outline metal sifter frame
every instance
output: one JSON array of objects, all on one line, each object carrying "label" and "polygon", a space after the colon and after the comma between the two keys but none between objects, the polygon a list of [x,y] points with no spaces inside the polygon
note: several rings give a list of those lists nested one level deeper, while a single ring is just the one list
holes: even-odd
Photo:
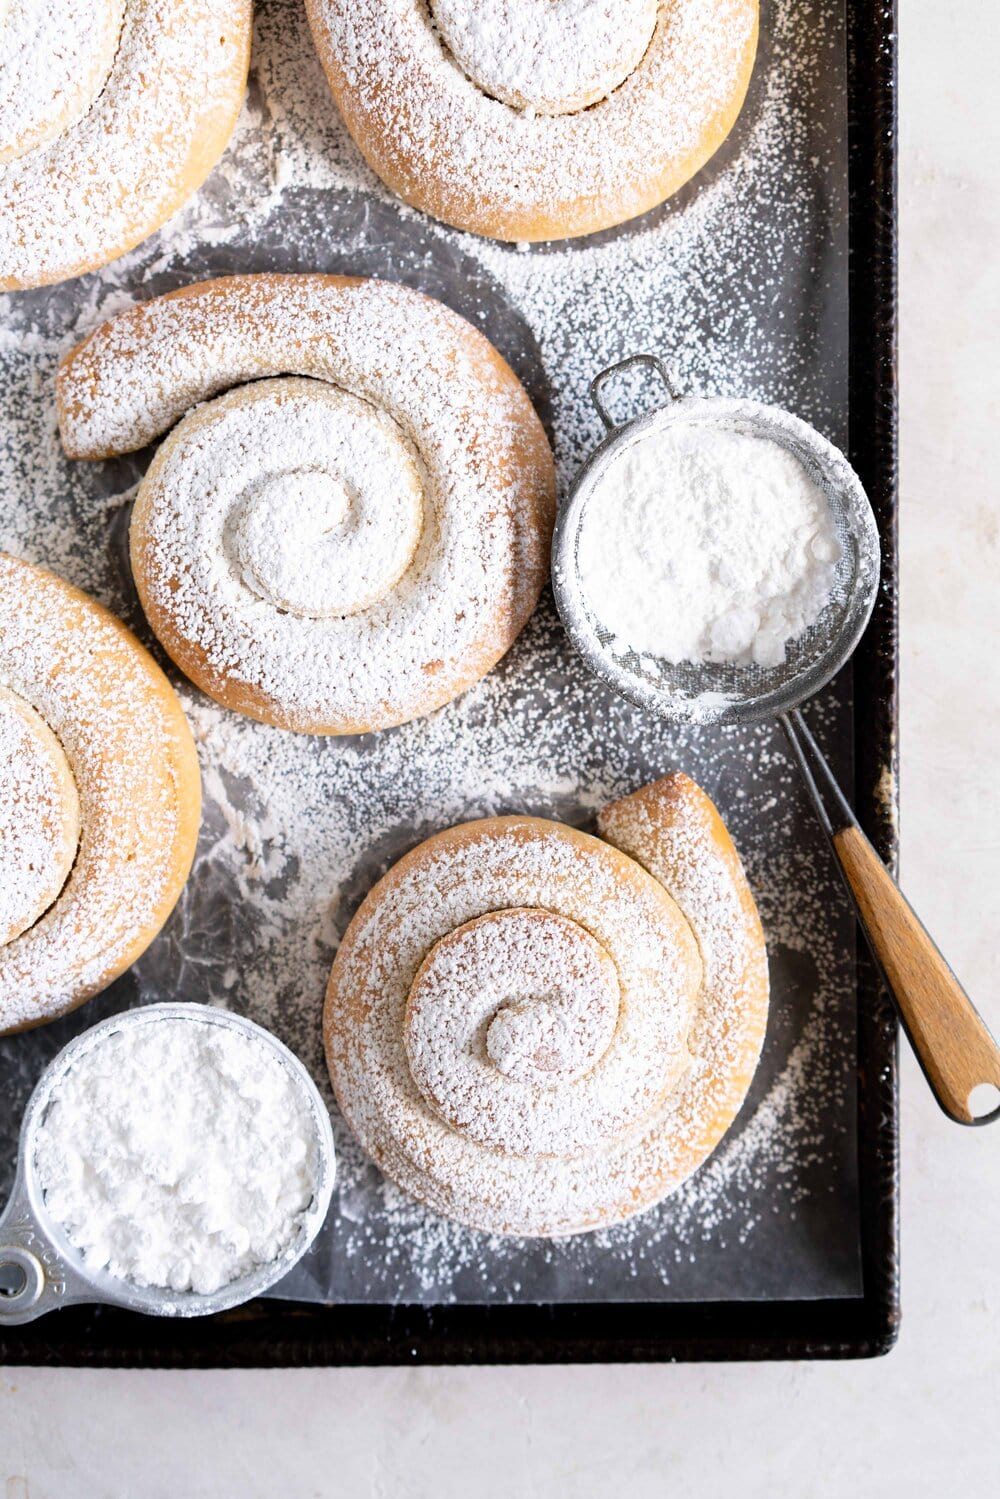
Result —
[{"label": "metal sifter frame", "polygon": [[[608,433],[581,469],[557,517],[553,540],[552,575],[555,600],[569,636],[591,671],[615,691],[647,711],[676,722],[727,724],[748,723],[783,715],[824,686],[852,655],[871,617],[879,580],[880,548],[876,522],[862,484],[844,455],[808,424],[782,409],[743,399],[678,395],[662,362],[654,355],[640,352],[606,368],[591,383],[589,394]],[[683,664],[671,667],[661,664],[659,681],[654,680],[641,657],[616,655],[586,603],[577,562],[580,535],[587,506],[608,469],[635,443],[675,425],[703,425],[770,440],[792,453],[830,500],[835,514],[844,518],[844,591],[833,606],[835,617],[822,619],[800,644],[789,646],[787,665],[770,669]],[[669,395],[668,402],[618,424],[605,406],[604,393],[610,382],[636,368],[654,371]]]},{"label": "metal sifter frame", "polygon": [[[863,950],[859,953],[857,1035],[861,1253],[864,1285],[858,1296],[804,1300],[455,1306],[345,1304],[332,1307],[264,1299],[217,1317],[152,1321],[118,1309],[79,1306],[37,1327],[0,1329],[0,1353],[6,1365],[173,1368],[528,1363],[860,1358],[883,1355],[893,1346],[900,1321],[896,1017]],[[883,544],[883,581],[870,628],[849,668],[859,709],[854,721],[855,797],[861,822],[885,859],[893,859],[898,845],[897,772],[895,285],[895,76],[898,27],[894,3],[872,7],[866,0],[846,0],[850,173],[850,454],[873,499]]]}]

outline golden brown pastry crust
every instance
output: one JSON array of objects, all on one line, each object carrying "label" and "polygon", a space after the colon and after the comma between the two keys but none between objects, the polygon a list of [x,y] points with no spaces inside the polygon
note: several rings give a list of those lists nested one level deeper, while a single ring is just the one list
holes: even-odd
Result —
[{"label": "golden brown pastry crust", "polygon": [[502,240],[531,242],[590,234],[636,217],[669,198],[709,160],[729,134],[744,101],[757,51],[758,0],[708,0],[697,6],[682,0],[661,0],[655,31],[644,57],[628,78],[602,100],[574,113],[530,116],[483,93],[455,62],[434,27],[424,0],[407,0],[387,14],[380,0],[305,0],[311,28],[334,98],[359,149],[378,176],[405,201],[452,226]]},{"label": "golden brown pastry crust", "polygon": [[197,190],[224,152],[241,109],[249,64],[252,23],[252,0],[126,0],[123,25],[108,76],[92,104],[77,118],[66,122],[60,134],[0,166],[0,291],[32,288],[83,274],[116,259],[160,228]]},{"label": "golden brown pastry crust", "polygon": [[[221,409],[221,402],[192,414],[160,448],[139,491],[132,522],[131,548],[136,584],[153,630],[180,669],[221,704],[278,726],[305,732],[347,734],[388,727],[434,711],[480,679],[505,653],[531,614],[548,574],[548,551],[555,506],[555,469],[545,432],[516,375],[482,334],[439,302],[395,284],[346,277],[260,275],[204,283],[136,307],[96,331],[64,360],[57,383],[60,431],[69,456],[95,458],[140,447],[201,401],[239,383],[279,375],[303,376],[339,387],[387,414],[416,449],[424,469],[426,506],[457,538],[450,553],[429,551],[381,606],[344,622],[266,618],[274,643],[261,667],[256,619],[246,614],[238,590],[216,599],[209,584],[191,605],[177,582],[217,540],[196,538],[194,498],[188,517],[190,538],[167,532],[186,444],[194,449]],[[414,627],[393,638],[394,612],[411,594]],[[227,410],[268,393],[251,385],[225,396]],[[418,617],[433,595],[438,621],[425,630]],[[425,596],[414,592],[426,576]],[[363,621],[371,639],[359,639]]]},{"label": "golden brown pastry crust", "polygon": [[711,1106],[705,1109],[699,1132],[687,1139],[678,1154],[675,1168],[687,1175],[707,1157],[732,1124],[753,1079],[766,1032],[769,996],[769,980],[765,940],[756,904],[737,851],[714,803],[692,779],[678,771],[606,807],[598,816],[599,834],[638,862],[669,889],[705,948],[704,904],[707,896],[700,862],[709,848],[717,864],[716,875],[731,893],[730,924],[737,938],[730,948],[716,949],[717,980],[727,995],[725,1007],[719,1011],[719,1046],[726,1054],[726,1065],[711,1078]]},{"label": "golden brown pastry crust", "polygon": [[[393,1181],[440,1213],[487,1232],[553,1236],[606,1226],[648,1208],[679,1186],[710,1154],[735,1118],[751,1081],[767,1024],[768,965],[759,918],[734,847],[711,801],[691,779],[676,773],[614,804],[601,817],[602,839],[537,818],[498,818],[462,825],[433,837],[399,861],[369,893],[348,928],[332,969],[324,1013],[324,1037],[330,1074],[341,1110],[368,1153]],[[598,1039],[572,985],[551,1014],[525,939],[491,950],[486,940],[497,913],[575,923],[585,944],[595,941],[618,972],[621,1008],[612,1040],[599,1039],[587,1071],[549,1058],[582,1032]],[[691,1053],[690,1065],[670,1071],[662,1098],[646,1081],[651,1059],[678,1055],[677,1046]],[[530,1082],[538,1058],[553,1078]],[[427,963],[438,968],[439,982],[427,993]],[[505,1025],[499,1047],[492,1044],[497,1016]],[[551,1145],[561,1123],[564,1153]],[[415,989],[420,1029],[412,1033]],[[571,1026],[557,1023],[569,1004]],[[468,946],[482,925],[483,943]]]},{"label": "golden brown pastry crust", "polygon": [[69,762],[53,732],[29,703],[0,684],[0,738],[10,758],[0,754],[0,884],[0,949],[30,927],[51,906],[64,885],[77,852],[80,833],[79,799]]},{"label": "golden brown pastry crust", "polygon": [[0,949],[0,1033],[18,1031],[56,1019],[108,985],[137,959],[157,934],[177,901],[193,860],[200,819],[200,779],[194,742],[176,694],[157,664],[121,621],[88,596],[47,571],[0,552],[0,683],[33,707],[58,739],[73,775],[80,802],[80,842],[68,880],[43,917]]}]

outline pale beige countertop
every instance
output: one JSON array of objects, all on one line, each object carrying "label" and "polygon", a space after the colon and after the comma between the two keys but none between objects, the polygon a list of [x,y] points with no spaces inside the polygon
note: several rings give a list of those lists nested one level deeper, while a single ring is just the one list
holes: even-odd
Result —
[{"label": "pale beige countertop", "polygon": [[[965,1132],[942,1119],[909,1056],[903,1062],[903,1332],[890,1358],[866,1364],[477,1370],[289,1371],[220,1374],[40,1371],[0,1372],[0,1499],[188,1499],[269,1496],[591,1496],[632,1499],[672,1496],[935,1496],[996,1486],[1000,1441],[1000,1128]],[[902,870],[905,887],[991,1024],[1000,1031],[1000,672],[996,663],[1000,608],[1000,117],[995,101],[1000,35],[997,0],[905,0],[901,46],[902,712]]]}]

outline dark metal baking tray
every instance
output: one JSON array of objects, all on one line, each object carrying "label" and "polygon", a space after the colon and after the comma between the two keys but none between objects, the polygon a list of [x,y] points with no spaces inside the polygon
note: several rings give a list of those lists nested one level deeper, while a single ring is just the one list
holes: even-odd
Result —
[{"label": "dark metal baking tray", "polygon": [[[896,1024],[869,962],[858,956],[857,1088],[862,1294],[814,1300],[433,1306],[321,1305],[262,1300],[219,1317],[184,1323],[159,1323],[107,1308],[74,1308],[0,1339],[0,1360],[6,1364],[178,1367],[330,1364],[702,1360],[873,1356],[887,1351],[895,1340],[899,1315]],[[891,796],[885,795],[885,767],[892,766],[895,785],[897,661],[896,645],[895,122],[896,8],[847,0],[848,49],[850,306],[849,395],[850,455],[868,490],[879,521],[883,551],[883,584],[873,620],[853,663],[855,795],[861,821],[886,861],[895,860],[897,833]]]}]

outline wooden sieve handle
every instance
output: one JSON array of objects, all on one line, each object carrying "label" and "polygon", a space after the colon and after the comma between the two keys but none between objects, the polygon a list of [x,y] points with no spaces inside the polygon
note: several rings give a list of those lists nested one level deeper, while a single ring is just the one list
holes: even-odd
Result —
[{"label": "wooden sieve handle", "polygon": [[1000,1090],[1000,1048],[919,919],[858,824],[799,711],[782,717],[782,723],[855,905],[861,926],[917,1057],[940,1106],[955,1122],[978,1126],[1000,1118],[1000,1106],[977,1116],[971,1111],[970,1096],[976,1087],[989,1083]]},{"label": "wooden sieve handle", "polygon": [[964,1124],[981,1124],[1000,1117],[1000,1108],[976,1118],[968,1103],[974,1087],[986,1083],[1000,1088],[1000,1049],[952,971],[861,829],[853,824],[836,830],[831,842],[856,905],[861,924],[915,1052],[941,1107],[952,1119]]}]

